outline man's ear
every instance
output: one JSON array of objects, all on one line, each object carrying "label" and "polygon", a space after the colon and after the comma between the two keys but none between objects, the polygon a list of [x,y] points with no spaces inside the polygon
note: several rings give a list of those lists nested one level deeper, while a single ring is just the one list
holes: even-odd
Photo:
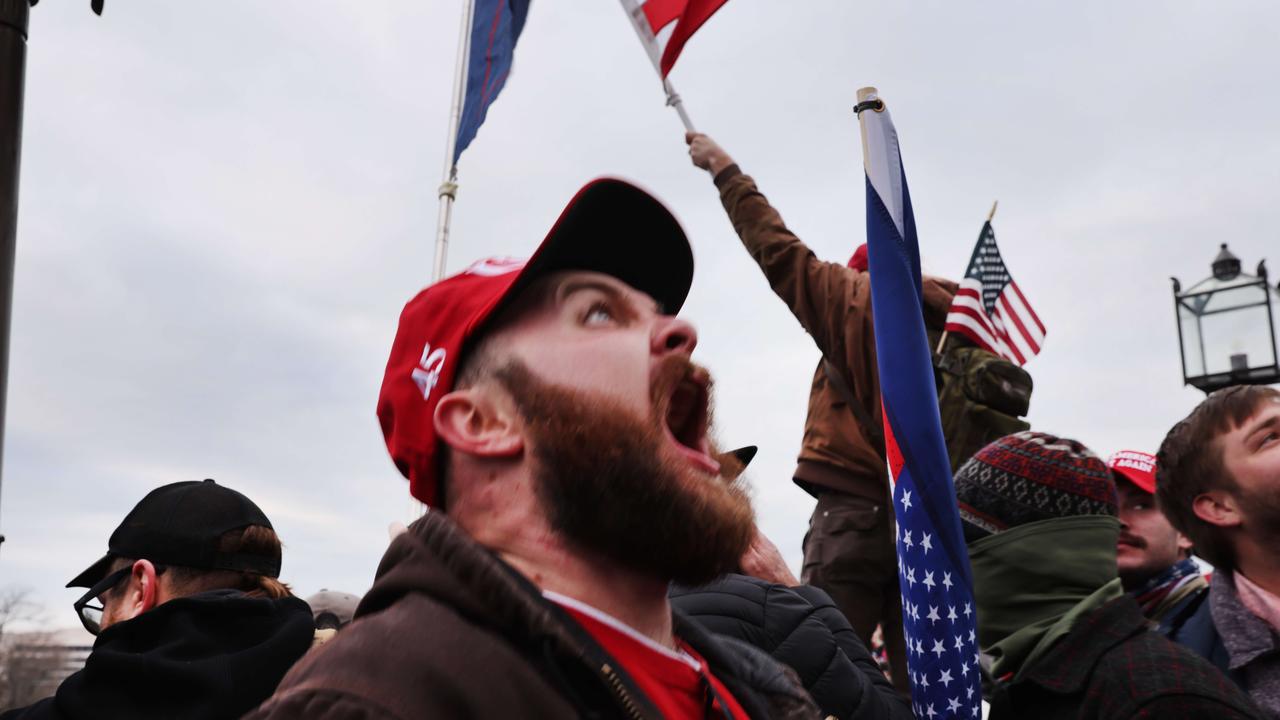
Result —
[{"label": "man's ear", "polygon": [[493,390],[482,385],[448,393],[438,402],[433,419],[436,435],[455,451],[484,458],[509,458],[520,454],[524,448],[521,424],[513,404],[506,397],[496,397]]},{"label": "man's ear", "polygon": [[141,559],[134,562],[128,583],[124,590],[118,621],[129,620],[155,607],[159,602],[159,591],[157,583],[157,572],[154,564],[147,560]]},{"label": "man's ear", "polygon": [[1244,520],[1235,498],[1230,493],[1220,490],[1214,490],[1200,495],[1193,500],[1192,509],[1196,516],[1202,520],[1213,525],[1226,528],[1240,526]]}]

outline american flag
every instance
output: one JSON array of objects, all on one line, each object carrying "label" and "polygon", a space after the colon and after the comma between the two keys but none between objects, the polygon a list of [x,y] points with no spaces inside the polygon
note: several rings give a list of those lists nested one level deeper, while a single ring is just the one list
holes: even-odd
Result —
[{"label": "american flag", "polygon": [[858,95],[866,174],[867,229],[876,348],[880,379],[887,457],[893,485],[892,500],[898,527],[896,543],[913,708],[917,719],[981,718],[981,698],[973,586],[938,409],[929,344],[923,320],[919,252],[909,194],[901,162],[896,131],[874,88],[863,88]]},{"label": "american flag", "polygon": [[1041,351],[1046,334],[1046,329],[1010,274],[999,251],[992,226],[989,220],[984,224],[963,280],[946,319],[945,331],[960,333],[985,349],[1021,366]]}]

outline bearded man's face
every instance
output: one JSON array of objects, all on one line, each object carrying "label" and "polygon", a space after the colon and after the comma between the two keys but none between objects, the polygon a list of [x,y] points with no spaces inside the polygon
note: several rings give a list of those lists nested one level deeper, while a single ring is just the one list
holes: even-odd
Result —
[{"label": "bearded man's face", "polygon": [[604,556],[634,571],[686,585],[701,585],[735,568],[754,535],[754,516],[747,493],[737,481],[727,481],[700,462],[690,462],[683,438],[707,438],[710,420],[709,377],[681,354],[663,358],[651,376],[651,411],[645,415],[603,393],[571,388],[544,381],[518,360],[511,360],[494,375],[513,398],[526,425],[526,446],[534,460],[536,491],[553,528],[577,549]]}]

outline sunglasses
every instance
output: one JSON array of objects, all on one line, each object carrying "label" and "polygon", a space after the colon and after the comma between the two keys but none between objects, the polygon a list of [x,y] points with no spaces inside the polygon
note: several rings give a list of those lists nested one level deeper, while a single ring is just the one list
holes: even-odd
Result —
[{"label": "sunglasses", "polygon": [[[132,565],[128,565],[105,577],[88,590],[84,595],[73,604],[76,613],[85,629],[96,637],[101,631],[101,623],[104,611],[104,604],[100,598],[132,573]],[[163,573],[165,567],[156,565],[156,574]]]}]

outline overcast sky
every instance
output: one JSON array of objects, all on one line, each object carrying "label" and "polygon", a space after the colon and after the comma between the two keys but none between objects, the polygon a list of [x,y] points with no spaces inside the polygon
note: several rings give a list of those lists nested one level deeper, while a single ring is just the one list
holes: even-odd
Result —
[{"label": "overcast sky", "polygon": [[[386,524],[410,517],[407,486],[387,459],[373,409],[400,306],[428,280],[461,2],[391,3],[110,1],[100,19],[82,1],[43,2],[32,11],[3,491],[0,501],[0,587],[29,586],[57,624],[75,624],[64,583],[104,551],[110,531],[145,492],[163,483],[211,476],[256,498],[286,541],[283,576],[303,596],[323,587],[363,593],[386,543]],[[1103,455],[1122,448],[1151,450],[1201,396],[1182,386],[1168,276],[1190,283],[1207,275],[1219,242],[1228,242],[1249,269],[1275,248],[1280,164],[1275,77],[1280,6],[1273,2],[901,2],[732,0],[690,41],[672,76],[696,124],[724,144],[819,256],[842,262],[863,238],[864,190],[854,99],[858,87],[875,84],[892,108],[900,138],[927,272],[960,276],[992,199],[1001,200],[994,227],[1009,268],[1049,330],[1046,348],[1028,367],[1036,382],[1030,419],[1035,428],[1078,438]],[[509,82],[462,162],[449,270],[486,255],[528,255],[577,187],[600,173],[631,177],[660,195],[686,224],[698,265],[685,315],[700,329],[698,357],[717,377],[719,436],[726,446],[760,445],[750,471],[762,525],[797,568],[812,500],[790,482],[817,351],[743,251],[705,174],[688,165],[680,125],[620,7],[609,0],[534,0]]]}]

